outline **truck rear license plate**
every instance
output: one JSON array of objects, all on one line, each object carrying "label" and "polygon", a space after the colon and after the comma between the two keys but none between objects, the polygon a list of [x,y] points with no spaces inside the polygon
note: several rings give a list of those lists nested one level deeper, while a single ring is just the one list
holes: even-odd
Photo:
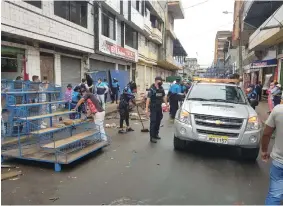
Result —
[{"label": "truck rear license plate", "polygon": [[214,143],[224,144],[228,144],[228,136],[224,136],[212,135],[208,135],[207,137],[207,141]]}]

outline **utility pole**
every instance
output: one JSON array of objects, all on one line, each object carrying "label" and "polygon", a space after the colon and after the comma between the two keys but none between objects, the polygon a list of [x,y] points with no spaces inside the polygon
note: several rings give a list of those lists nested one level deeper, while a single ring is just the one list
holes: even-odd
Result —
[{"label": "utility pole", "polygon": [[239,34],[238,38],[239,50],[239,74],[242,78],[243,80],[243,74],[242,59],[242,32],[241,34],[242,30],[242,21],[241,23],[242,17],[242,9],[243,5],[242,5],[239,11],[239,15],[238,13],[239,19]]}]

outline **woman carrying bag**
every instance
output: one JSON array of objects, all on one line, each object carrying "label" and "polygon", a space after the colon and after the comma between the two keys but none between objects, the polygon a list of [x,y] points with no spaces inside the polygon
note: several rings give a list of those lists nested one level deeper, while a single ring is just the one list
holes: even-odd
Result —
[{"label": "woman carrying bag", "polygon": [[79,101],[74,109],[75,110],[77,110],[79,106],[83,103],[86,103],[89,110],[94,120],[95,126],[96,124],[96,129],[100,132],[101,138],[103,141],[107,141],[107,135],[106,137],[104,126],[105,112],[101,105],[99,101],[94,94],[90,93],[89,91],[84,88],[81,88],[81,91],[82,97]]}]

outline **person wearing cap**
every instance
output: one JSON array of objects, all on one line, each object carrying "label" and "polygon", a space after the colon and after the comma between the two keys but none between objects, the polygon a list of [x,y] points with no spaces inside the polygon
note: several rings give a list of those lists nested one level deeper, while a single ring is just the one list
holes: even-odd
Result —
[{"label": "person wearing cap", "polygon": [[115,78],[113,78],[113,81],[111,87],[111,96],[112,102],[113,104],[115,99],[116,103],[117,105],[118,103],[118,96],[120,89],[119,83],[117,79]]},{"label": "person wearing cap", "polygon": [[[130,105],[130,103],[131,101],[134,105],[135,103],[135,97],[130,87],[132,85],[127,85],[123,90],[123,92],[120,97],[120,100],[118,108],[120,116],[120,131],[119,129],[118,133],[124,133],[134,131],[130,126],[129,123]],[[126,124],[126,130],[123,129],[123,124],[125,120]]]},{"label": "person wearing cap", "polygon": [[174,119],[179,106],[178,103],[179,103],[178,94],[182,93],[182,86],[180,84],[181,79],[179,78],[177,78],[176,81],[176,83],[171,85],[171,88],[170,86],[168,94],[170,107],[170,112],[169,112],[172,119]]},{"label": "person wearing cap", "polygon": [[279,103],[280,105],[282,92],[281,85],[282,84],[276,84],[275,88],[272,90],[273,99],[274,107],[278,105]]},{"label": "person wearing cap", "polygon": [[[89,108],[93,108],[95,111],[91,114],[94,120],[95,126],[96,128],[100,133],[101,140],[106,141],[108,141],[105,131],[104,127],[105,111],[100,104],[100,102],[95,95],[85,88],[83,86],[80,90],[82,97],[78,102],[74,109],[72,109],[76,111],[81,105],[82,104],[86,102]],[[90,104],[92,105],[89,105]]]},{"label": "person wearing cap", "polygon": [[164,101],[167,107],[168,105],[167,100],[165,96],[165,92],[162,86],[162,78],[160,77],[156,77],[155,79],[155,83],[150,87],[147,98],[145,111],[147,116],[149,116],[149,110],[147,109],[150,109],[150,142],[155,143],[157,143],[156,139],[161,139],[159,135],[160,124],[163,117],[162,108],[162,104]]}]

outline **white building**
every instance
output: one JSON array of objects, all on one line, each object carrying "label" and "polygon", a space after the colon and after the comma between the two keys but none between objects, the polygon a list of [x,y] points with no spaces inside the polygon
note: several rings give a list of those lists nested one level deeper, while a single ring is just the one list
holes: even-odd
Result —
[{"label": "white building", "polygon": [[[114,0],[96,1],[42,1],[31,1],[10,0],[1,2],[2,10],[2,39],[1,56],[2,62],[1,69],[2,79],[15,79],[18,75],[27,76],[31,79],[35,75],[64,87],[69,83],[75,84],[79,83],[86,72],[92,74],[94,78],[118,78],[122,87],[131,79],[136,80],[141,90],[153,82],[154,77],[158,75],[163,77],[170,76],[177,67],[173,61],[169,37],[163,33],[164,28],[172,32],[172,22],[174,18],[183,18],[183,13],[180,14],[180,2],[175,3],[162,1],[139,1],[135,0],[127,1]],[[171,28],[165,27],[167,14],[170,21]],[[163,48],[168,51],[165,58],[162,54]],[[170,67],[165,63],[170,62]]]}]

